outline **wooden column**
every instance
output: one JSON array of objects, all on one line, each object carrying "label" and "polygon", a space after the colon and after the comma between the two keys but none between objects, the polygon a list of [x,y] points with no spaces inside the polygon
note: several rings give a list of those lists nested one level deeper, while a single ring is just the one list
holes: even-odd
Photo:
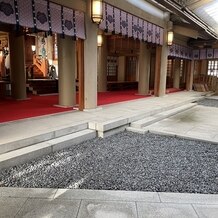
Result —
[{"label": "wooden column", "polygon": [[26,87],[25,58],[25,54],[24,37],[23,35],[19,36],[17,36],[12,31],[9,35],[10,53],[10,60],[11,82],[12,88],[11,86],[12,92],[12,97],[16,99],[26,99],[27,95],[26,94]]},{"label": "wooden column", "polygon": [[151,54],[150,49],[147,48],[147,44],[146,44],[143,42],[141,42],[140,45],[139,65],[139,75],[138,92],[139,94],[143,94],[145,95],[149,93],[149,84],[150,70]]},{"label": "wooden column", "polygon": [[107,45],[107,37],[103,35],[102,34],[103,39],[103,43],[101,47],[100,45],[98,48],[98,90],[99,92],[103,92],[107,91],[107,56],[108,52]]},{"label": "wooden column", "polygon": [[165,29],[164,36],[164,42],[162,46],[157,45],[156,48],[156,57],[155,68],[156,66],[155,73],[155,83],[154,92],[155,96],[161,97],[159,96],[164,96],[166,92],[166,82],[167,72],[168,54],[167,37],[167,32]]},{"label": "wooden column", "polygon": [[76,44],[70,36],[65,36],[65,38],[64,39],[59,36],[58,37],[58,59],[59,79],[59,105],[62,106],[67,107],[71,107],[75,105],[76,101],[76,90],[75,81],[76,61]]},{"label": "wooden column", "polygon": [[84,41],[79,39],[77,42],[77,70],[79,82],[79,110],[81,110],[81,112],[84,108]]},{"label": "wooden column", "polygon": [[87,12],[85,17],[86,31],[86,39],[84,42],[84,96],[84,101],[85,109],[93,109],[97,108],[97,36],[98,28],[97,24],[93,23],[90,18],[91,6],[91,0],[87,0]]},{"label": "wooden column", "polygon": [[154,90],[154,95],[158,97],[159,97],[160,87],[161,67],[161,57],[162,47],[160,46],[156,46],[156,52],[155,67],[155,75]]},{"label": "wooden column", "polygon": [[180,88],[180,73],[181,61],[180,59],[176,59],[174,60],[174,64],[173,79],[173,87],[176,88]]},{"label": "wooden column", "polygon": [[125,81],[125,72],[126,58],[125,56],[119,56],[118,59],[118,73],[117,78],[118,76],[118,81],[122,82]]},{"label": "wooden column", "polygon": [[188,60],[188,69],[186,77],[186,89],[187,91],[191,91],[193,86],[194,70],[194,66],[195,62],[194,60],[190,60],[189,62]]}]

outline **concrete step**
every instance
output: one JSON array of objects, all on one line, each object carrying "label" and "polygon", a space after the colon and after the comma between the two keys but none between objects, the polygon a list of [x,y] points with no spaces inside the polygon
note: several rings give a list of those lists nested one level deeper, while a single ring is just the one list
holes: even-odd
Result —
[{"label": "concrete step", "polygon": [[96,137],[96,131],[87,129],[78,132],[67,135],[54,139],[49,140],[29,146],[12,151],[5,153],[0,155],[0,170],[10,167],[18,165],[26,162],[44,155],[46,155],[52,152],[64,149],[64,148],[68,148],[85,141],[88,140],[92,139]]},{"label": "concrete step", "polygon": [[[31,136],[25,137],[24,138],[19,140],[15,139],[13,141],[13,139],[9,142],[8,143],[0,144],[0,154],[1,154],[25,147],[31,145],[39,143],[45,141],[53,139],[59,137],[74,133],[79,131],[84,130],[88,128],[88,123],[86,122],[81,122],[74,124],[74,125],[58,127],[58,129],[51,129],[48,131],[43,133],[37,134]],[[31,127],[32,126],[28,127],[31,128]]]},{"label": "concrete step", "polygon": [[189,106],[186,105],[190,105],[190,107],[194,106],[197,104],[191,102],[197,101],[203,98],[204,97],[197,97],[181,102],[171,105],[167,105],[164,107],[158,108],[152,111],[145,112],[137,114],[132,115],[134,116],[128,117],[122,117],[107,121],[100,122],[96,121],[90,121],[88,127],[89,125],[89,129],[92,129],[97,131],[98,137],[99,137],[103,138],[120,132],[126,130],[124,129],[128,129],[129,124],[131,124],[131,127],[138,128],[149,125],[162,119],[164,119],[163,116],[165,117],[169,116],[166,114],[165,116],[166,111],[172,110],[171,113],[173,116],[173,111],[175,108],[175,113],[180,113],[178,112],[177,111],[179,107],[182,112],[184,106],[184,110],[188,109],[189,107]]},{"label": "concrete step", "polygon": [[[149,116],[145,118],[131,123],[130,127],[137,129],[141,129],[146,126],[150,125],[154,123],[169,117],[182,112],[191,108],[197,105],[196,103],[188,103],[190,104],[183,105],[179,107],[164,111],[160,113],[156,114],[152,116]],[[129,128],[126,129],[130,131],[134,129]]]}]

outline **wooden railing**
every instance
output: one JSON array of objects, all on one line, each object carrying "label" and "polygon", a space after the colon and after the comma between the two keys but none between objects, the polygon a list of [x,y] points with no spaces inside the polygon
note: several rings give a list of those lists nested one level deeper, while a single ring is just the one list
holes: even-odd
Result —
[{"label": "wooden railing", "polygon": [[46,77],[48,72],[48,60],[44,58],[43,58],[40,56],[34,55],[33,58],[33,64],[38,67],[41,72],[43,73],[44,77]]}]

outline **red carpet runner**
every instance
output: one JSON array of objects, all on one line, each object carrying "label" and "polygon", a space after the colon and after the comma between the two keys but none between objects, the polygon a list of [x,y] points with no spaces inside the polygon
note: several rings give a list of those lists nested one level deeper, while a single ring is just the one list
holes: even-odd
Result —
[{"label": "red carpet runner", "polygon": [[[54,106],[58,104],[58,95],[48,95],[46,96],[31,96],[29,100],[24,100],[18,101],[10,99],[0,99],[0,123],[4,122],[13,121],[21,119],[35,117],[39,116],[52,114],[69,111],[73,111],[73,108],[62,108]],[[135,90],[128,90],[125,91],[102,92],[98,93],[98,106],[103,105],[133,100],[147,97],[151,96],[136,95],[137,91]],[[167,89],[167,93],[175,92],[180,90],[171,89]]]},{"label": "red carpet runner", "polygon": [[[28,118],[45,115],[63,112],[70,111],[74,109],[72,108],[62,108],[54,106],[58,104],[58,95],[48,95],[46,96],[32,96],[29,98],[31,99],[18,101],[10,99],[0,99],[0,122],[4,122],[13,121],[21,119]],[[130,91],[105,92],[99,93],[98,94],[98,105],[102,105],[121,102],[147,97],[148,96],[145,96],[135,95],[136,91],[132,90]]]}]

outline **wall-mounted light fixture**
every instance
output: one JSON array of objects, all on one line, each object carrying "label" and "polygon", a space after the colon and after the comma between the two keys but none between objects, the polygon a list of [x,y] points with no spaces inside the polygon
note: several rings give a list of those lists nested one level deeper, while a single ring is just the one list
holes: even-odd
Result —
[{"label": "wall-mounted light fixture", "polygon": [[167,43],[170,47],[173,43],[174,34],[173,31],[168,31],[167,39]]},{"label": "wall-mounted light fixture", "polygon": [[93,22],[99,24],[100,24],[103,18],[103,5],[102,7],[103,3],[102,0],[91,0],[91,17]]},{"label": "wall-mounted light fixture", "polygon": [[37,52],[36,51],[36,47],[37,46],[33,45],[31,47],[33,53]]},{"label": "wall-mounted light fixture", "polygon": [[97,46],[100,47],[102,46],[103,42],[103,36],[100,34],[98,34],[97,37]]}]

